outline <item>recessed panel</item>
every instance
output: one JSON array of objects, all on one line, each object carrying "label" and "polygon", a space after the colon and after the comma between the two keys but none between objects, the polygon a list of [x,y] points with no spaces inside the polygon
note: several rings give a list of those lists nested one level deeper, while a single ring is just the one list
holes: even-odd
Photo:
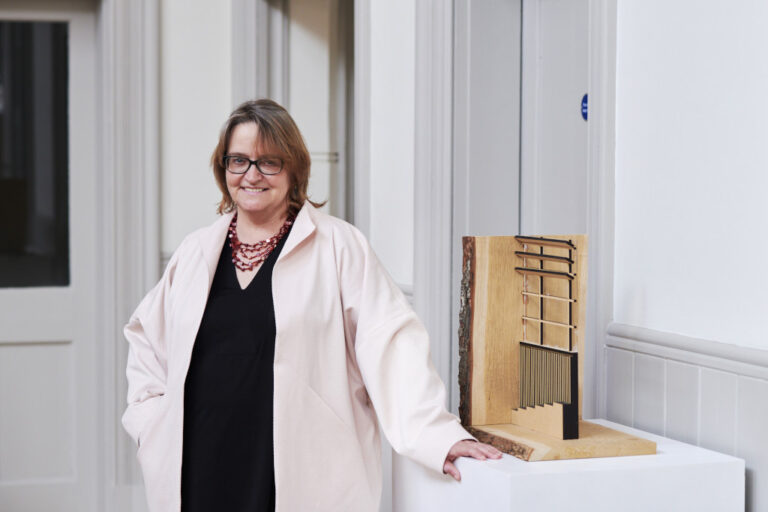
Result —
[{"label": "recessed panel", "polygon": [[607,418],[611,421],[630,426],[633,426],[633,373],[634,357],[632,352],[608,347],[604,350],[607,362],[606,393]]},{"label": "recessed panel", "polygon": [[698,444],[699,398],[699,367],[674,361],[666,361],[667,371],[665,393],[666,404],[665,425],[665,436],[692,444]]},{"label": "recessed panel", "polygon": [[708,368],[701,368],[701,411],[699,444],[703,447],[728,454],[735,454],[736,425],[738,398],[738,375]]},{"label": "recessed panel", "polygon": [[768,444],[764,438],[768,430],[768,410],[765,406],[765,399],[768,394],[768,381],[759,379],[740,376],[738,383],[738,404],[736,421],[737,427],[737,451],[736,456],[746,459],[746,487],[747,503],[746,510],[757,511],[763,511],[768,510],[768,489],[765,483],[768,478]]},{"label": "recessed panel", "polygon": [[634,427],[646,431],[664,435],[664,410],[665,363],[663,359],[642,354],[637,354],[634,358],[634,386],[633,411]]},{"label": "recessed panel", "polygon": [[75,398],[73,391],[74,375],[72,347],[70,343],[0,344],[0,484],[23,481],[32,483],[51,479],[74,478],[74,413],[76,409]]}]

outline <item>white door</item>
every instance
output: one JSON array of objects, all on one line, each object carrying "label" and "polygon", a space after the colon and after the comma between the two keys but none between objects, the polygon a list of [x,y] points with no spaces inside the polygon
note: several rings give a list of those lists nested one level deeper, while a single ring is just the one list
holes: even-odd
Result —
[{"label": "white door", "polygon": [[0,8],[0,261],[0,510],[10,512],[33,511],[97,511],[98,490],[102,485],[97,469],[101,443],[99,439],[97,341],[94,335],[104,307],[95,296],[98,271],[96,229],[99,218],[97,188],[100,178],[96,168],[95,14],[87,9],[93,2],[58,3],[69,11],[47,11],[56,2],[4,2]]},{"label": "white door", "polygon": [[520,194],[521,234],[587,233],[588,189],[587,156],[588,149],[587,128],[588,114],[582,110],[588,87],[589,67],[589,0],[523,0],[522,46],[520,162],[521,186]]}]

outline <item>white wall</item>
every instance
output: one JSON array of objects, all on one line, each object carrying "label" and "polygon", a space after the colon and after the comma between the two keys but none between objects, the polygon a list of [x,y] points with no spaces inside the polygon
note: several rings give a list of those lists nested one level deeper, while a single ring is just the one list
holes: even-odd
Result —
[{"label": "white wall", "polygon": [[763,270],[762,255],[768,252],[766,190],[768,161],[768,59],[764,58],[768,42],[768,3],[740,0],[726,4],[712,0],[675,2],[619,0],[617,18],[614,323],[609,326],[606,342],[606,416],[612,420],[744,458],[746,462],[746,510],[768,510],[768,445],[763,437],[768,428],[768,409],[763,405],[768,388],[768,339],[761,324],[768,307],[768,275]]},{"label": "white wall", "polygon": [[164,0],[161,4],[161,169],[161,252],[166,255],[175,249],[186,234],[215,220],[217,203],[221,197],[212,175],[209,160],[218,139],[219,130],[231,111],[231,73],[230,0],[211,2],[207,0]]},{"label": "white wall", "polygon": [[393,0],[389,2],[372,1],[370,7],[370,182],[370,216],[369,239],[374,249],[396,282],[409,287],[413,282],[413,203],[415,96],[415,6],[411,0]]},{"label": "white wall", "polygon": [[764,199],[768,183],[768,63],[765,52],[768,47],[768,2],[683,1],[650,0],[643,2],[619,1],[617,35],[616,201],[614,316],[617,322],[733,344],[768,349],[764,318],[768,308],[768,273],[764,269],[763,255],[768,254],[768,202]]}]

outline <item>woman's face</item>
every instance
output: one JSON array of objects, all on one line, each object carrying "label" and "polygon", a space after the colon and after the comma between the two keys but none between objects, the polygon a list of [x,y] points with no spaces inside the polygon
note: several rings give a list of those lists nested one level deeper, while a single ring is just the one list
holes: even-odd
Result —
[{"label": "woman's face", "polygon": [[[264,175],[259,172],[255,165],[251,165],[248,171],[244,174],[236,174],[226,171],[226,182],[229,193],[237,207],[238,215],[247,215],[257,221],[261,220],[265,222],[284,215],[287,211],[287,197],[290,185],[289,171],[284,165],[282,171],[275,175]],[[226,156],[236,155],[255,160],[268,156],[279,156],[263,151],[259,142],[257,125],[252,122],[238,124],[232,131]]]}]

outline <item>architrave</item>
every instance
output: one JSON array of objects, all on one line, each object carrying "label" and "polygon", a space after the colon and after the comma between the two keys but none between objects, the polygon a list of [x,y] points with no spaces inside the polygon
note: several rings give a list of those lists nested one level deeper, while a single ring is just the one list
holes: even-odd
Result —
[{"label": "architrave", "polygon": [[350,219],[366,236],[370,236],[370,163],[371,77],[370,61],[371,55],[371,46],[370,33],[371,27],[370,14],[371,8],[370,4],[371,0],[354,0],[354,74],[353,78],[354,100],[353,108],[354,114],[352,135],[354,147],[352,158],[353,164],[353,172],[348,174],[352,182],[349,186],[353,193],[352,218]]},{"label": "architrave", "polygon": [[453,157],[453,3],[436,0],[416,2],[415,91],[415,134],[414,221],[414,273],[413,304],[430,335],[432,357],[438,373],[451,391],[451,267]]},{"label": "architrave", "polygon": [[608,327],[613,318],[614,226],[615,138],[616,44],[617,0],[589,0],[589,82],[588,167],[588,226],[590,262],[588,291],[587,324],[588,356],[585,361],[584,417],[606,417],[606,390],[605,345]]},{"label": "architrave", "polygon": [[144,510],[143,488],[135,458],[135,447],[119,426],[127,387],[124,374],[128,348],[122,336],[122,326],[144,294],[154,285],[159,276],[160,234],[159,181],[160,139],[160,6],[152,0],[102,0],[97,7],[97,78],[99,95],[96,99],[99,124],[99,139],[95,141],[101,173],[97,201],[103,214],[99,222],[99,303],[106,304],[104,316],[96,319],[103,342],[101,351],[103,390],[100,415],[105,419],[102,430],[104,488],[99,499],[101,511]]}]

